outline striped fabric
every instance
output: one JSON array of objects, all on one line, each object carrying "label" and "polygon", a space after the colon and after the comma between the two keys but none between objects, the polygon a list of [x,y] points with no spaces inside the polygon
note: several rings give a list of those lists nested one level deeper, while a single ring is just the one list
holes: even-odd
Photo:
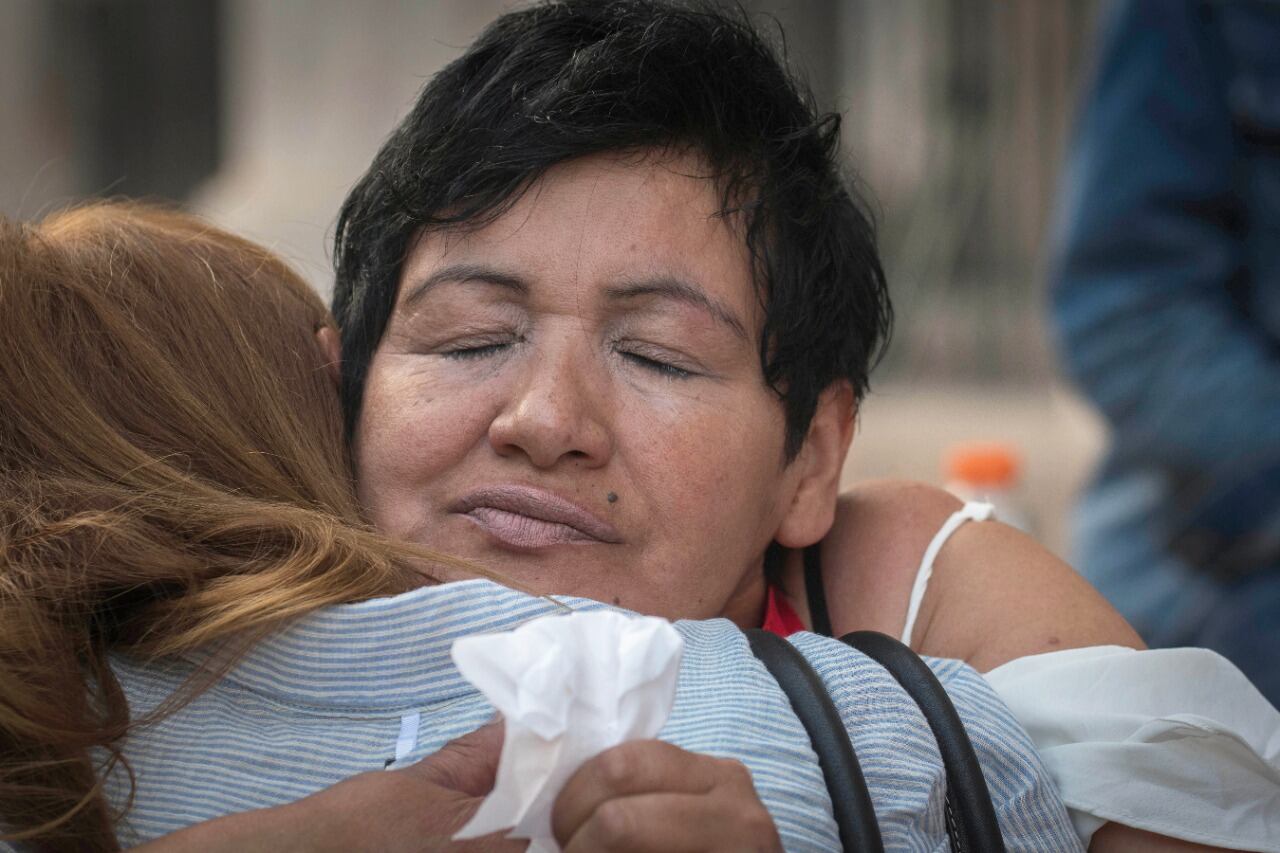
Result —
[{"label": "striped fabric", "polygon": [[[479,580],[424,588],[399,596],[318,611],[258,645],[217,684],[171,717],[134,732],[124,749],[137,778],[134,806],[118,829],[122,844],[134,844],[217,815],[292,801],[359,772],[382,768],[400,752],[400,764],[419,759],[488,720],[493,709],[455,670],[448,655],[453,639],[469,634],[510,629],[531,618],[563,610],[547,601]],[[693,751],[740,759],[747,765],[789,851],[839,850],[829,800],[808,739],[772,678],[751,655],[743,635],[727,620],[677,623],[687,642],[675,707],[661,738]],[[790,638],[823,675],[852,734],[889,850],[947,851],[942,809],[943,774],[936,746],[918,710],[880,667],[835,641],[807,633]],[[975,671],[956,661],[930,661],[955,700],[983,762],[1010,850],[1071,851],[1081,847],[1039,758],[1007,709]],[[143,669],[120,657],[114,664],[137,716],[164,700],[189,675],[192,664]],[[114,772],[108,780],[108,796],[121,804],[127,793],[127,776]],[[564,599],[575,610],[604,607],[592,601]]]}]

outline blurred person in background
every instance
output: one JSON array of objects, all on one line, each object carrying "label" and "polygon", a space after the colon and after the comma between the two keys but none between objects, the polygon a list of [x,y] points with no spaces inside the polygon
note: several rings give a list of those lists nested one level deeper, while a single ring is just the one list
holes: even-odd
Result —
[{"label": "blurred person in background", "polygon": [[1280,699],[1280,349],[1280,2],[1131,2],[1112,8],[1092,87],[1085,99],[1063,186],[1062,223],[1053,290],[1053,316],[1067,369],[1110,423],[1112,445],[1079,511],[1077,565],[1154,646],[1203,645],[1232,658],[1274,703]]}]

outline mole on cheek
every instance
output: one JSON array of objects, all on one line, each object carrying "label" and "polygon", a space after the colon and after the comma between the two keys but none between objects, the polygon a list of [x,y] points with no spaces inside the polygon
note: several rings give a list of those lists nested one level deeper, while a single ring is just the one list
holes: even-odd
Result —
[{"label": "mole on cheek", "polygon": [[609,503],[613,503],[617,502],[618,498],[617,494],[613,492],[609,492],[607,495],[607,500]]},{"label": "mole on cheek", "polygon": [[612,599],[612,604],[616,606],[620,605],[620,597],[616,596],[615,595]]}]

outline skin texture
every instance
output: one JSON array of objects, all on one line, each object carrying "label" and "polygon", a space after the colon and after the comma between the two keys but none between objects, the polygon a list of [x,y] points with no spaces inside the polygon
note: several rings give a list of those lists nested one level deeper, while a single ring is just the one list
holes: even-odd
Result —
[{"label": "skin texture", "polygon": [[1089,848],[1090,853],[1214,853],[1225,849],[1165,837],[1141,830],[1109,822],[1093,836]]},{"label": "skin texture", "polygon": [[[763,553],[773,539],[798,547],[817,541],[831,524],[841,461],[851,433],[852,396],[837,385],[825,396],[799,459],[785,465],[782,404],[763,381],[756,344],[762,319],[751,280],[747,249],[732,220],[719,217],[715,185],[696,176],[702,165],[692,156],[590,157],[553,168],[505,214],[478,230],[421,235],[406,258],[396,310],[370,367],[355,445],[360,496],[374,524],[385,532],[474,560],[537,593],[576,594],[674,618],[729,617],[743,625],[758,625],[764,602]],[[537,488],[573,504],[610,526],[618,540],[524,545],[503,541],[456,507],[467,495],[491,487]]]},{"label": "skin texture", "polygon": [[[997,522],[968,523],[960,527],[939,552],[911,639],[911,647],[921,654],[962,659],[984,672],[1015,658],[1055,650],[1107,644],[1144,648],[1141,639],[1114,609],[1070,567],[1020,531]],[[824,579],[833,630],[837,636],[854,630],[876,630],[897,637],[902,634],[912,585],[928,543],[962,502],[946,492],[924,484],[889,480],[861,483],[839,497],[832,531],[822,542]],[[801,560],[793,553],[787,563],[782,584],[789,601],[808,625],[809,620]]]},{"label": "skin texture", "polygon": [[705,850],[782,851],[781,842],[769,814],[755,795],[750,772],[740,762],[697,755],[660,741],[638,741],[617,746],[584,765],[571,777],[557,800],[552,817],[554,835],[565,853],[587,853],[591,851],[700,851]]}]

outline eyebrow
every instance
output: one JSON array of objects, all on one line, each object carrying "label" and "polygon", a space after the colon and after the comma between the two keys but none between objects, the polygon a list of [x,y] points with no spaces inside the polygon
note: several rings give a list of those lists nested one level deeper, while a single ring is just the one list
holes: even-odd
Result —
[{"label": "eyebrow", "polygon": [[727,306],[705,293],[700,287],[678,278],[670,276],[659,276],[626,282],[608,289],[605,293],[609,299],[619,301],[654,296],[670,299],[685,303],[705,311],[743,340],[750,340],[744,324]]},{"label": "eyebrow", "polygon": [[520,276],[480,264],[468,263],[460,263],[441,268],[422,279],[409,282],[406,294],[401,303],[401,307],[410,307],[437,285],[447,282],[478,282],[491,284],[523,294],[527,293],[529,289],[528,284]]},{"label": "eyebrow", "polygon": [[[605,292],[610,301],[623,301],[652,296],[680,301],[705,311],[743,340],[750,340],[744,324],[727,306],[706,294],[700,287],[676,277],[664,275],[627,281],[609,288]],[[419,280],[410,282],[400,307],[407,308],[423,298],[427,292],[443,282],[479,282],[495,285],[523,295],[529,292],[529,284],[518,275],[477,263],[460,263],[444,267]]]}]

